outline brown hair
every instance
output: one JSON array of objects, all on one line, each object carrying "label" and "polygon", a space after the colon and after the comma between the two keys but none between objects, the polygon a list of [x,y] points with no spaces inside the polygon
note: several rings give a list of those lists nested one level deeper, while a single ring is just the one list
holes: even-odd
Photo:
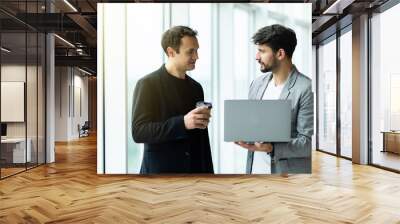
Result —
[{"label": "brown hair", "polygon": [[174,49],[178,54],[179,52],[179,48],[181,44],[181,39],[185,36],[196,37],[197,33],[198,32],[186,26],[174,26],[163,33],[162,38],[161,44],[164,51],[167,55],[167,48],[170,47]]}]

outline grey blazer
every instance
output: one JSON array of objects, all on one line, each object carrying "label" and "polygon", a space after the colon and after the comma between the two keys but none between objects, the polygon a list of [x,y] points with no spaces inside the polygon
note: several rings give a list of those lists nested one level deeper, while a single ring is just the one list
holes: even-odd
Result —
[{"label": "grey blazer", "polygon": [[[291,100],[292,104],[291,117],[291,141],[287,143],[273,143],[273,151],[271,154],[271,173],[311,173],[311,138],[313,134],[314,112],[314,103],[311,80],[307,77],[299,72],[294,65],[289,79],[286,83],[280,95],[280,99],[284,99]],[[257,78],[251,83],[249,91],[249,99],[262,99],[265,91],[273,76],[271,72],[268,73]],[[246,173],[250,174],[252,168],[254,152],[248,151],[247,163],[246,168]]]}]

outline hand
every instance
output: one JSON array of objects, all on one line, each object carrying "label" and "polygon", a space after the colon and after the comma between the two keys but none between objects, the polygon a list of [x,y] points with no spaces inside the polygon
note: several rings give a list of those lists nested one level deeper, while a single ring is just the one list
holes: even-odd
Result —
[{"label": "hand", "polygon": [[184,116],[185,129],[189,130],[197,128],[202,129],[208,128],[207,127],[209,123],[209,120],[211,116],[211,110],[206,107],[207,106],[203,106],[194,109]]},{"label": "hand", "polygon": [[262,143],[256,142],[254,145],[246,144],[242,141],[238,142],[235,142],[235,144],[236,144],[251,151],[258,151],[270,153],[271,151],[272,153],[273,147],[271,143]]}]

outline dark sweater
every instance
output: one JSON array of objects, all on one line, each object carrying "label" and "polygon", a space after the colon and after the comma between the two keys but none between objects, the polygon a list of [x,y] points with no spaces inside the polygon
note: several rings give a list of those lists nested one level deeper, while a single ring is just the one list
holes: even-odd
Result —
[{"label": "dark sweater", "polygon": [[164,64],[161,68],[146,76],[139,80],[135,88],[133,99],[132,118],[132,135],[135,142],[140,143],[144,143],[144,154],[140,173],[145,174],[168,173],[213,173],[213,169],[209,139],[208,133],[208,129],[202,130],[203,129],[186,130],[184,123],[184,116],[195,107],[196,102],[204,100],[203,90],[200,84],[187,75],[185,79],[180,79],[173,76],[168,73]]}]

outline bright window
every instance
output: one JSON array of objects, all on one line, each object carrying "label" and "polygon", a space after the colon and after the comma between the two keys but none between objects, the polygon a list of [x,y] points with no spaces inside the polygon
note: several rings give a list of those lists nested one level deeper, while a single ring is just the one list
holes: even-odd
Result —
[{"label": "bright window", "polygon": [[318,130],[318,137],[319,135],[318,144],[318,149],[332,153],[336,153],[336,41],[334,38],[333,40],[323,45],[320,45],[318,49],[318,63],[319,67],[318,72],[318,111],[319,115]]}]

